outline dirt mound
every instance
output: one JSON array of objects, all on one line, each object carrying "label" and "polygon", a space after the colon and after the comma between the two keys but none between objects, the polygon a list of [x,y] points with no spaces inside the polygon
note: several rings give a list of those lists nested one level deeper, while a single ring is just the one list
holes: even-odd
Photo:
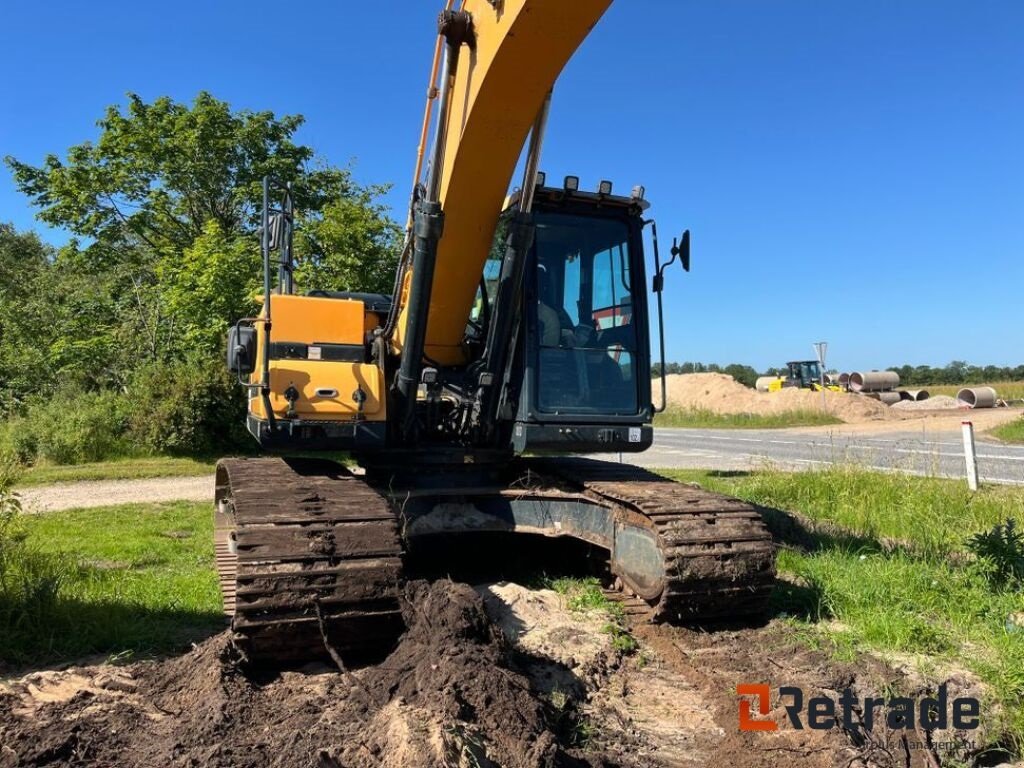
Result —
[{"label": "dirt mound", "polygon": [[394,652],[380,665],[342,674],[325,666],[284,673],[265,681],[244,675],[236,666],[225,634],[212,638],[185,656],[159,663],[141,663],[122,668],[96,667],[30,676],[0,692],[0,738],[8,763],[28,766],[86,764],[139,768],[153,766],[318,766],[322,768],[374,766],[498,765],[527,768],[574,763],[546,725],[543,701],[532,693],[529,681],[507,663],[508,648],[488,619],[479,596],[468,586],[446,582],[409,585],[408,631]]},{"label": "dirt mound", "polygon": [[[775,393],[760,393],[741,384],[728,375],[716,373],[693,374],[669,375],[666,380],[669,403],[676,407],[687,409],[703,409],[723,414],[740,414],[773,415],[800,410],[819,411],[822,407],[822,394],[790,387]],[[894,419],[899,417],[889,407],[876,400],[846,393],[825,392],[828,413],[848,423]]]},{"label": "dirt mound", "polygon": [[917,401],[905,400],[894,404],[892,408],[904,411],[928,411],[955,410],[963,407],[961,403],[952,397],[944,395],[938,395],[922,401]]}]

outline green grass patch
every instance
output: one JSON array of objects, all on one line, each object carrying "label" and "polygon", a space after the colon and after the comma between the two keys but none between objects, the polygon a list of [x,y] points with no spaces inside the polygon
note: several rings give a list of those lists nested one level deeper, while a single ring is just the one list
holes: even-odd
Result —
[{"label": "green grass patch", "polygon": [[611,636],[612,647],[621,653],[630,654],[638,649],[638,643],[626,628],[625,615],[621,604],[606,595],[599,580],[593,577],[563,577],[555,579],[545,579],[542,586],[552,589],[566,598],[569,609],[576,612],[601,614],[608,619],[602,631]]},{"label": "green grass patch", "polygon": [[962,481],[869,471],[852,465],[835,465],[817,471],[787,472],[769,470],[752,472],[720,472],[659,470],[662,474],[684,481],[695,481],[708,488],[730,494],[767,507],[796,512],[812,520],[837,524],[847,531],[887,544],[907,544],[922,554],[940,557],[963,548],[966,538],[1011,518],[1024,526],[1024,489],[1010,486],[986,486],[976,493],[970,492]]},{"label": "green grass patch", "polygon": [[745,429],[774,429],[796,427],[819,426],[842,424],[841,420],[830,414],[814,410],[796,410],[773,414],[722,414],[706,409],[688,408],[690,409],[672,408],[656,416],[653,424],[657,427]]},{"label": "green grass patch", "polygon": [[[976,534],[992,530],[1004,520],[1024,521],[1024,488],[987,487],[972,495],[959,482],[867,471],[853,467],[836,467],[818,471],[797,473],[676,471],[663,473],[769,507],[765,518],[782,544],[778,564],[783,577],[773,597],[776,613],[790,616],[796,632],[803,632],[840,656],[850,658],[865,651],[929,656],[938,668],[945,662],[970,670],[989,686],[1002,714],[985,724],[991,739],[1008,738],[1020,752],[1024,738],[1024,627],[1017,627],[1014,616],[1024,612],[1024,586],[1006,566],[1023,553],[1002,553],[1003,563],[989,557],[998,554],[999,546],[978,547]],[[800,519],[783,513],[798,512]]]},{"label": "green grass patch", "polygon": [[[7,577],[28,583],[39,582],[50,587],[43,599],[31,599],[31,592],[10,593],[0,606],[0,659],[15,666],[71,659],[93,654],[146,655],[175,651],[223,626],[219,591],[213,563],[212,520],[209,503],[164,503],[66,511],[20,517],[23,557],[8,569]],[[50,569],[42,574],[34,574],[39,559]]]},{"label": "green grass patch", "polygon": [[1000,440],[1011,443],[1024,443],[1024,417],[1022,417],[993,429],[988,433]]},{"label": "green grass patch", "polygon": [[124,458],[92,463],[65,465],[60,465],[44,462],[24,469],[18,481],[18,486],[34,486],[62,482],[73,482],[87,480],[112,480],[202,476],[213,473],[216,460],[178,457],[146,457],[142,458]]}]

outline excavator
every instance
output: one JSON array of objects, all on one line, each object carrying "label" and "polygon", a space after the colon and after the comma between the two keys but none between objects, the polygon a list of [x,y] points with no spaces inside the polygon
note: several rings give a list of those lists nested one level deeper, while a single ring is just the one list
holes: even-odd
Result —
[{"label": "excavator", "polygon": [[[651,233],[662,360],[665,346],[661,309],[666,269],[678,260],[689,270],[689,233],[672,245],[672,259],[662,262],[643,187],[619,196],[608,180],[587,192],[575,175],[551,185],[539,167],[553,86],[567,62],[611,4],[611,0],[465,0],[457,10],[450,0],[440,19],[405,240],[391,295],[296,289],[291,241],[296,220],[290,187],[265,181],[262,230],[263,304],[259,316],[239,320],[228,332],[227,363],[247,394],[247,429],[269,456],[221,460],[216,468],[215,543],[223,599],[236,649],[251,662],[285,663],[338,654],[353,657],[392,645],[403,630],[401,599],[407,553],[466,535],[569,537],[599,553],[609,589],[618,588],[639,620],[705,625],[748,621],[764,614],[776,573],[772,540],[757,510],[747,503],[674,482],[626,463],[586,457],[631,455],[653,444],[652,416],[666,404],[653,405],[645,233]],[[521,160],[522,184],[508,193]],[[344,464],[331,458],[342,451],[352,459]]]}]

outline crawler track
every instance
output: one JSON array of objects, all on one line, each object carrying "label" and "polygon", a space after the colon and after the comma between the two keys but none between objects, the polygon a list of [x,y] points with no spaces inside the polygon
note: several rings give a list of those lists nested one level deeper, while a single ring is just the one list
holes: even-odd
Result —
[{"label": "crawler track", "polygon": [[401,547],[394,517],[386,501],[374,490],[337,463],[319,460],[266,458],[221,461],[217,467],[215,530],[216,557],[226,613],[231,617],[235,645],[249,661],[289,662],[326,655],[325,632],[331,647],[345,658],[373,655],[389,650],[403,629],[397,597],[401,572]]},{"label": "crawler track", "polygon": [[[406,494],[371,485],[332,461],[270,458],[221,461],[218,465],[215,521],[217,562],[226,613],[231,617],[235,645],[249,661],[283,663],[309,660],[336,650],[344,660],[386,654],[403,629],[399,600],[403,548],[394,510]],[[456,477],[425,494],[471,507],[489,500],[526,496],[539,504],[552,503],[533,524],[537,525],[573,497],[603,513],[604,526],[589,529],[611,553],[611,567],[624,585],[626,611],[638,620],[705,625],[746,622],[765,614],[775,575],[775,553],[771,538],[757,510],[745,502],[678,483],[636,467],[597,460],[525,460],[509,465],[504,486],[474,487]],[[642,555],[632,555],[618,543],[623,535],[643,538]],[[643,558],[646,583],[631,581],[630,569],[638,556]],[[556,524],[547,531],[553,535],[580,535]],[[501,520],[498,530],[515,530],[515,520]],[[409,491],[421,485],[414,476]]]},{"label": "crawler track", "polygon": [[676,482],[635,466],[588,460],[565,460],[540,463],[539,470],[558,475],[565,483],[593,497],[616,505],[616,514],[630,517],[635,524],[647,524],[657,532],[660,549],[665,559],[666,577],[664,589],[657,598],[647,601],[636,598],[626,601],[627,612],[651,621],[692,624],[716,624],[748,621],[765,615],[775,576],[775,551],[771,537],[755,507],[740,500]]}]

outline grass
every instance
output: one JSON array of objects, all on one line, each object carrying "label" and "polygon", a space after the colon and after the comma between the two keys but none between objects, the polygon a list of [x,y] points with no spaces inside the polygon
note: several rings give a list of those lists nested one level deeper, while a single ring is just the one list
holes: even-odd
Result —
[{"label": "grass", "polygon": [[569,609],[578,613],[601,614],[608,620],[602,631],[610,635],[612,647],[621,653],[630,654],[637,650],[639,644],[626,628],[625,615],[620,603],[610,599],[604,591],[599,580],[593,577],[578,578],[572,577],[563,577],[555,579],[546,579],[542,585],[566,597]]},{"label": "grass", "polygon": [[1002,425],[991,430],[989,434],[1000,440],[1011,443],[1024,443],[1024,417]]},{"label": "grass", "polygon": [[961,388],[971,388],[983,386],[989,386],[995,389],[999,398],[1006,400],[1015,399],[1024,399],[1024,381],[1001,381],[992,383],[980,384],[920,386],[916,385],[901,388],[910,389],[926,389],[932,396],[943,395],[954,397]]},{"label": "grass", "polygon": [[72,659],[94,654],[147,655],[179,650],[189,642],[221,628],[220,599],[213,563],[212,523],[209,503],[167,503],[99,508],[21,517],[25,551],[54,565],[57,584],[50,600],[28,605],[0,605],[0,660],[16,666]]},{"label": "grass", "polygon": [[24,469],[18,481],[18,486],[34,486],[62,482],[71,482],[87,480],[110,480],[200,476],[213,473],[216,459],[169,457],[142,457],[138,458],[122,458],[93,463],[65,465],[42,463]]},{"label": "grass", "polygon": [[[37,486],[61,482],[72,482],[94,480],[122,480],[173,477],[193,477],[213,474],[218,457],[190,457],[151,456],[147,457],[126,457],[91,463],[62,465],[45,462],[22,468],[17,483],[19,487]],[[296,452],[289,454],[296,457],[330,459],[349,466],[353,463],[349,454],[341,452]],[[271,455],[260,453],[254,448],[250,456]]]},{"label": "grass", "polygon": [[841,420],[830,414],[814,410],[796,410],[772,414],[722,414],[706,409],[691,408],[687,409],[671,408],[665,412],[656,416],[653,424],[658,427],[711,428],[738,429],[773,429],[795,427],[820,426],[842,424]]},{"label": "grass", "polygon": [[683,481],[691,481],[772,508],[796,511],[813,521],[833,523],[848,531],[884,543],[905,543],[923,555],[942,557],[961,549],[966,536],[986,530],[1011,517],[1024,524],[1024,490],[1011,486],[985,486],[977,493],[970,492],[962,481],[868,471],[852,465],[835,465],[817,471],[792,473],[770,470],[739,474],[665,470],[661,473]]},{"label": "grass", "polygon": [[1005,519],[1024,521],[1024,489],[992,486],[972,496],[953,481],[870,472],[851,466],[804,473],[769,471],[751,473],[665,472],[677,479],[695,482],[777,510],[798,511],[804,520],[795,520],[779,512],[766,511],[766,519],[783,546],[778,563],[783,579],[774,597],[777,611],[789,615],[797,631],[805,631],[839,655],[851,659],[863,651],[929,657],[938,669],[948,662],[971,671],[989,686],[1001,714],[988,717],[989,739],[1009,739],[1020,753],[1024,740],[1024,629],[1014,629],[1010,616],[1024,611],[1024,583],[1001,583],[993,579],[994,565],[971,554],[968,539]]}]

